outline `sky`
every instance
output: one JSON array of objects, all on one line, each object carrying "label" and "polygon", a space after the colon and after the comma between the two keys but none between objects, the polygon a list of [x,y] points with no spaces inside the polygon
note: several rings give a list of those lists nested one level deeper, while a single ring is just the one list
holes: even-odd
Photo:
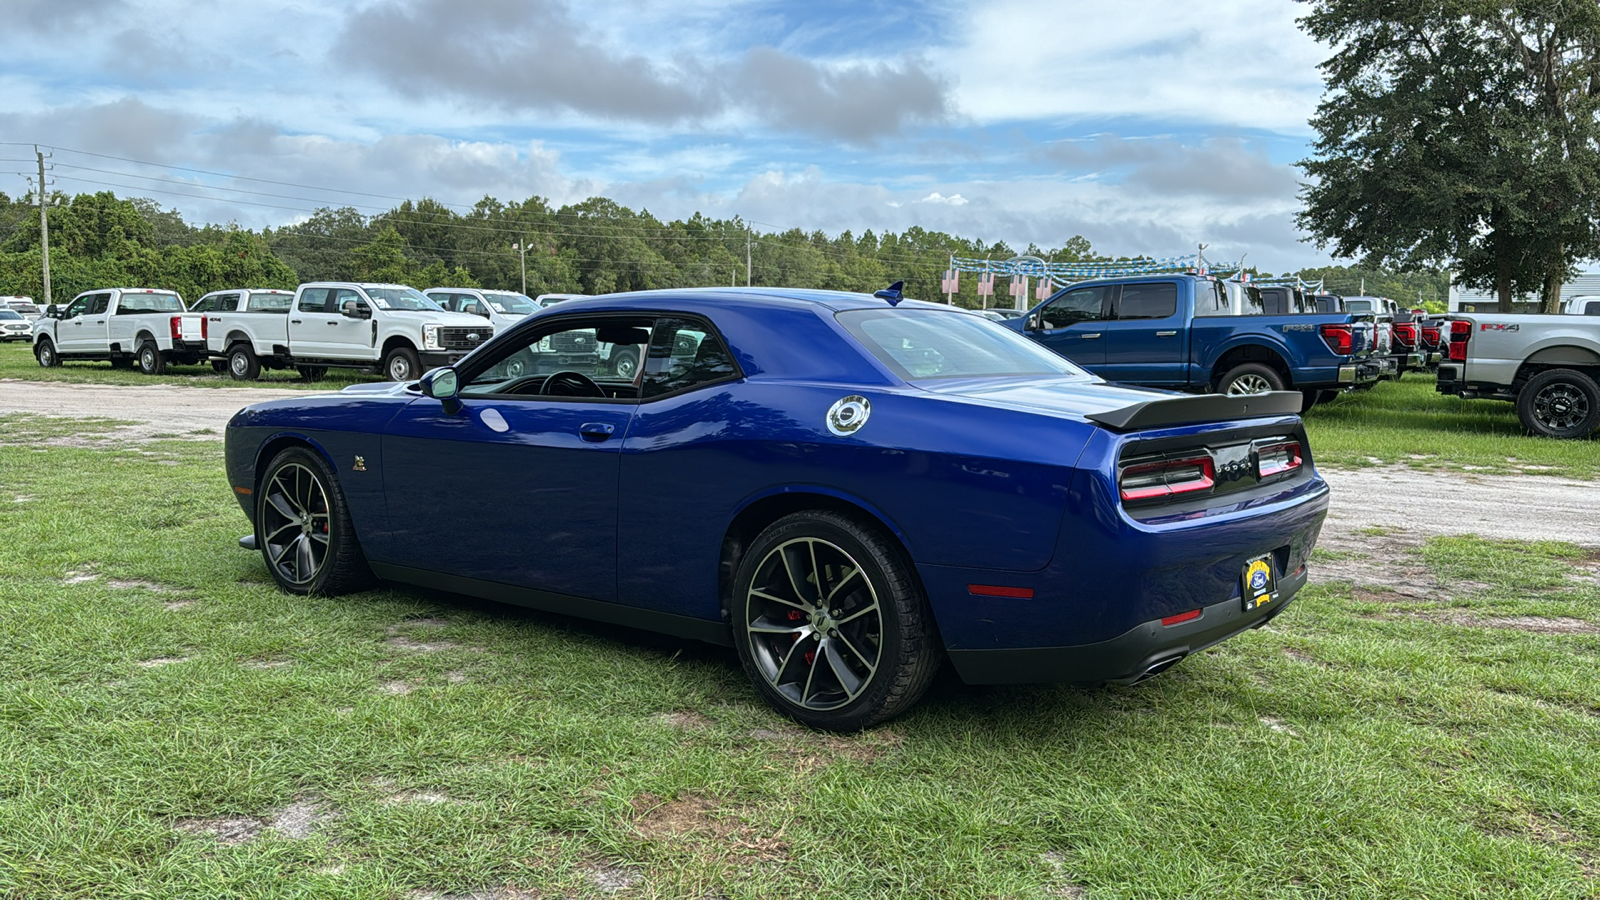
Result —
[{"label": "sky", "polygon": [[664,219],[741,216],[759,230],[938,230],[990,242],[1053,247],[1081,234],[1101,253],[1178,255],[1205,243],[1209,260],[1238,260],[1272,273],[1330,262],[1293,225],[1312,115],[1323,89],[1316,64],[1329,54],[1294,25],[1304,5],[1283,0],[921,0],[251,0],[3,0],[0,23],[0,189],[15,197],[28,192],[32,143],[49,147],[53,190],[150,197],[193,222],[276,227],[302,220],[320,206],[352,206],[370,215],[424,195],[464,211],[485,195],[507,202],[541,195],[557,206],[600,195]]}]

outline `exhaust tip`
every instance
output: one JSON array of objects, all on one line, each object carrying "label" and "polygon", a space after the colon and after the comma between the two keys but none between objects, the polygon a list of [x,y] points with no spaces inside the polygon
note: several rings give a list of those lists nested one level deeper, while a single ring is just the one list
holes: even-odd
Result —
[{"label": "exhaust tip", "polygon": [[1183,660],[1187,654],[1180,654],[1157,661],[1149,666],[1130,683],[1138,684],[1155,677]]}]

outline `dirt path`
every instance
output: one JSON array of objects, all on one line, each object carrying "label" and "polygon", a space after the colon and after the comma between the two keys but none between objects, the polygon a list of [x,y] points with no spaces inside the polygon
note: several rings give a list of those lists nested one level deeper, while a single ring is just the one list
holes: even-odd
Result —
[{"label": "dirt path", "polygon": [[[1400,467],[1323,471],[1333,488],[1333,504],[1324,534],[1332,545],[1369,526],[1401,527],[1413,535],[1473,533],[1492,538],[1561,540],[1586,545],[1600,545],[1600,483],[1541,476],[1490,476],[1467,473],[1427,472]],[[130,430],[134,439],[156,432],[190,432],[209,428],[219,437],[234,412],[251,403],[284,397],[307,396],[304,391],[258,388],[199,388],[170,385],[123,386],[0,381],[0,414],[20,412],[69,417],[106,417],[144,423]]]}]

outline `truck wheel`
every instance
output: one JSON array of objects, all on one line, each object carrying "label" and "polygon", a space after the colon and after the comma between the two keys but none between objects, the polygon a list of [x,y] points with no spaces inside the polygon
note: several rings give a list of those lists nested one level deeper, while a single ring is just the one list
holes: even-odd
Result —
[{"label": "truck wheel", "polygon": [[416,352],[408,347],[396,347],[386,354],[383,361],[383,372],[390,381],[401,382],[408,382],[416,379],[421,373],[421,365]]},{"label": "truck wheel", "polygon": [[50,368],[59,366],[61,362],[52,341],[47,338],[42,338],[35,346],[35,355],[40,367]]},{"label": "truck wheel", "polygon": [[1316,390],[1302,390],[1303,398],[1301,413],[1303,414],[1309,411],[1321,401],[1321,392]]},{"label": "truck wheel", "polygon": [[1549,369],[1534,375],[1518,394],[1516,404],[1519,419],[1529,434],[1553,438],[1567,439],[1588,437],[1600,426],[1600,388],[1592,378],[1582,372],[1569,369]]},{"label": "truck wheel", "polygon": [[229,374],[232,379],[238,381],[252,381],[258,379],[260,372],[260,366],[259,361],[250,346],[244,343],[237,343],[230,347],[226,362]]},{"label": "truck wheel", "polygon": [[625,380],[631,381],[638,367],[638,351],[630,345],[623,348],[612,362],[612,369],[615,375]]},{"label": "truck wheel", "polygon": [[1246,395],[1285,390],[1282,377],[1277,371],[1266,365],[1258,363],[1245,363],[1230,369],[1219,382],[1215,392],[1232,396]]},{"label": "truck wheel", "polygon": [[220,375],[225,374],[228,369],[227,360],[212,359],[210,363],[212,369],[215,374]]},{"label": "truck wheel", "polygon": [[166,368],[166,359],[157,346],[153,341],[146,340],[139,347],[137,353],[138,366],[141,372],[146,375],[160,375],[164,373]]},{"label": "truck wheel", "polygon": [[361,589],[374,580],[355,533],[347,505],[334,472],[324,459],[307,447],[297,446],[284,449],[269,462],[256,494],[256,541],[274,581],[287,593],[336,595]]},{"label": "truck wheel", "polygon": [[1341,392],[1337,390],[1322,390],[1318,392],[1318,402],[1325,403],[1331,402],[1339,396]]},{"label": "truck wheel", "polygon": [[111,357],[110,362],[113,369],[125,370],[132,369],[135,363],[135,359],[131,356],[127,355],[117,355]]},{"label": "truck wheel", "polygon": [[327,366],[318,366],[302,365],[296,367],[297,372],[301,375],[302,379],[308,382],[320,381],[326,376],[327,370]]}]

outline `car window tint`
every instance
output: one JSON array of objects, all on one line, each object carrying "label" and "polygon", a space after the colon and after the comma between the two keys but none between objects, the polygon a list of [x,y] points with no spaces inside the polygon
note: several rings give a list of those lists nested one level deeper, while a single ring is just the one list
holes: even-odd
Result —
[{"label": "car window tint", "polygon": [[1231,311],[1226,288],[1221,282],[1209,280],[1195,282],[1195,316],[1220,316],[1229,315]]},{"label": "car window tint", "polygon": [[[102,314],[107,312],[111,295],[107,293],[96,294],[92,299],[88,314]],[[124,297],[124,305],[125,307],[126,297]]]},{"label": "car window tint", "polygon": [[1129,284],[1123,286],[1118,304],[1118,319],[1160,319],[1174,316],[1177,308],[1177,285],[1169,283]]},{"label": "car window tint", "polygon": [[1048,330],[1068,327],[1079,322],[1103,320],[1105,316],[1106,302],[1113,287],[1103,285],[1069,291],[1049,303],[1041,313],[1041,327]]},{"label": "car window tint", "polygon": [[723,380],[737,375],[737,369],[724,345],[705,323],[694,320],[668,318],[658,320],[646,358],[641,397],[647,398]]},{"label": "car window tint", "polygon": [[619,318],[575,318],[553,323],[541,329],[522,333],[518,340],[497,342],[484,359],[490,366],[472,377],[462,391],[462,396],[536,397],[539,383],[552,374],[566,372],[581,374],[603,387],[608,398],[637,398],[635,382],[640,350],[650,342],[652,319]]},{"label": "car window tint", "polygon": [[888,310],[862,309],[840,312],[836,319],[875,357],[896,375],[908,381],[934,378],[1087,375],[1069,361],[1011,329],[965,312],[902,307]]},{"label": "car window tint", "polygon": [[329,288],[308,288],[301,291],[298,307],[300,311],[310,313],[319,313],[328,311],[328,298],[333,289]]}]

